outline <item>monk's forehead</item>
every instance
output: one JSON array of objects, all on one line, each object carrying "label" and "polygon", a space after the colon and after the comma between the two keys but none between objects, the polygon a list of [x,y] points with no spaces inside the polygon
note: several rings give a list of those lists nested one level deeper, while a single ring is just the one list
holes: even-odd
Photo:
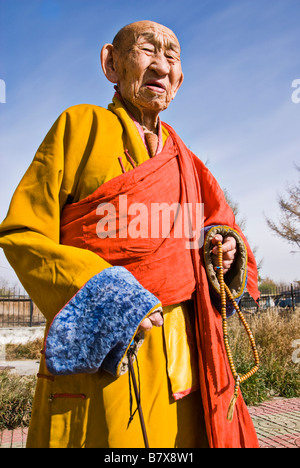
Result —
[{"label": "monk's forehead", "polygon": [[127,50],[134,44],[144,40],[149,41],[160,47],[165,47],[180,50],[180,45],[178,40],[176,36],[173,31],[166,27],[160,24],[148,21],[142,21],[133,23],[125,27],[120,31],[119,38],[116,36],[119,40],[118,41],[118,46],[126,50]]},{"label": "monk's forehead", "polygon": [[137,43],[145,41],[148,42],[152,43],[158,47],[161,48],[165,47],[167,49],[176,49],[180,52],[180,46],[175,36],[163,31],[155,31],[147,30],[149,31],[142,32],[138,35],[135,41]]}]

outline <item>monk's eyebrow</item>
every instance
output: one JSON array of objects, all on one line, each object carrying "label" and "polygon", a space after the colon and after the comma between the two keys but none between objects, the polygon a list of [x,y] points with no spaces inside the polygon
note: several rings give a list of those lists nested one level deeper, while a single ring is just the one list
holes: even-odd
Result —
[{"label": "monk's eyebrow", "polygon": [[168,39],[162,43],[161,38],[156,35],[156,34],[150,32],[146,32],[140,34],[136,42],[139,43],[139,42],[143,43],[144,41],[152,44],[156,47],[160,49],[164,47],[164,48],[168,50],[172,50],[180,54],[180,46],[174,40],[174,42]]}]

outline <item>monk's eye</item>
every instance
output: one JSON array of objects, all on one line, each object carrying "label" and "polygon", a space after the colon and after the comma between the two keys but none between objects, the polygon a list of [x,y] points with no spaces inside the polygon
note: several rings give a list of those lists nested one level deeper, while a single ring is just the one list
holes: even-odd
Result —
[{"label": "monk's eye", "polygon": [[141,44],[140,48],[142,49],[140,50],[150,53],[154,53],[155,51],[155,46],[150,43],[143,43],[145,44]]},{"label": "monk's eye", "polygon": [[150,53],[154,53],[154,48],[147,47],[143,47],[142,50]]},{"label": "monk's eye", "polygon": [[166,52],[165,55],[168,60],[172,60],[173,61],[178,60],[178,58],[176,54],[177,53],[170,52]]}]

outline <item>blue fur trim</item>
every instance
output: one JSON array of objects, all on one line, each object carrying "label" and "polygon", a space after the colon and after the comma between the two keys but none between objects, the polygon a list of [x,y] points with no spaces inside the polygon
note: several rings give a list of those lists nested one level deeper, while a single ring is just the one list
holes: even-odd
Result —
[{"label": "blue fur trim", "polygon": [[89,280],[55,317],[51,325],[46,339],[45,354],[47,368],[53,375],[63,375],[83,373],[93,373],[97,372],[105,360],[103,367],[113,375],[117,375],[119,365],[133,339],[140,322],[148,315],[151,310],[161,305],[158,299],[148,291],[144,289],[131,273],[124,268],[115,266],[104,270]]}]

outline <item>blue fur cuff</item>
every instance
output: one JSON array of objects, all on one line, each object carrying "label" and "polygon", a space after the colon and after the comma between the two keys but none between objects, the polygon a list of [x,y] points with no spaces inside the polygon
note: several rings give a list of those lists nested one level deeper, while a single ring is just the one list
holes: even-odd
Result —
[{"label": "blue fur cuff", "polygon": [[[104,270],[89,280],[55,317],[48,331],[45,344],[45,352],[46,364],[49,372],[55,375],[63,375],[83,373],[96,373],[100,367],[116,376],[126,372],[126,353],[135,335],[140,323],[144,318],[155,310],[161,310],[161,304],[155,296],[143,288],[133,275],[124,268],[115,266]],[[141,342],[135,340],[136,346],[140,346]]]},{"label": "blue fur cuff", "polygon": [[[216,234],[220,234],[224,237],[231,236],[235,238],[237,242],[237,254],[236,259],[230,270],[226,275],[224,279],[238,305],[245,291],[247,283],[247,249],[242,239],[237,231],[227,226],[219,226],[210,226],[204,229],[205,233],[205,239],[203,249],[204,261],[209,282],[212,301],[219,311],[221,311],[221,303],[219,282],[214,267],[211,256],[211,240]],[[226,313],[228,317],[235,313],[234,307],[228,299],[226,306]]]}]

